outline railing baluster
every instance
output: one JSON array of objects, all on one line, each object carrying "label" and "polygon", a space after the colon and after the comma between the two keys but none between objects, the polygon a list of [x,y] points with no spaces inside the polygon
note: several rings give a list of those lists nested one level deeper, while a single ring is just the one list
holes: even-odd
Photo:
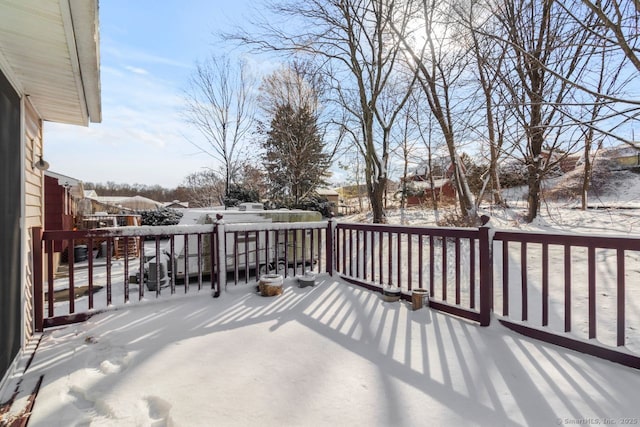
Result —
[{"label": "railing baluster", "polygon": [[107,273],[106,282],[107,304],[108,306],[112,305],[112,291],[111,272],[111,268],[113,249],[113,238],[109,237],[106,242],[106,275]]},{"label": "railing baluster", "polygon": [[93,274],[94,262],[93,254],[94,246],[94,242],[93,238],[89,238],[88,243],[88,308],[89,310],[93,309],[94,305],[93,289],[94,285]]},{"label": "railing baluster", "polygon": [[[248,279],[250,270],[249,263],[249,258],[250,254],[249,249],[250,245],[249,238],[249,234],[247,230],[245,230],[244,233],[244,256],[245,262],[244,267],[245,284],[248,283]],[[212,271],[213,273],[213,268]]]},{"label": "railing baluster", "polygon": [[361,265],[360,261],[361,257],[361,247],[360,238],[361,232],[360,230],[356,230],[356,249],[355,260],[356,276],[357,278],[361,278]]},{"label": "railing baluster", "polygon": [[618,249],[617,252],[617,346],[625,346],[625,270],[625,251],[622,249]]},{"label": "railing baluster", "polygon": [[378,231],[378,250],[379,266],[378,264],[379,274],[378,281],[380,284],[384,283],[383,274],[383,255],[384,239],[384,235],[382,231]]},{"label": "railing baluster", "polygon": [[549,263],[548,244],[543,242],[542,249],[542,326],[548,326],[549,293]]},{"label": "railing baluster", "polygon": [[423,244],[424,246],[423,239],[423,234],[420,234],[418,238],[418,248],[419,253],[418,254],[418,286],[421,290],[423,287]]},{"label": "railing baluster", "polygon": [[[335,228],[335,239],[333,247],[334,253],[335,254],[334,261],[335,263],[334,268],[336,271],[341,273],[342,271],[340,267],[341,253],[341,245],[339,244],[340,240],[340,237],[344,231],[340,228]],[[329,224],[327,234],[329,234],[331,228]]]},{"label": "railing baluster", "polygon": [[363,232],[363,248],[362,255],[363,263],[362,267],[363,271],[363,280],[367,281],[368,275],[369,273],[367,268],[368,264],[368,258],[369,260],[368,251],[369,244],[368,240],[370,236],[370,232],[366,230],[364,231]]},{"label": "railing baluster", "polygon": [[[217,272],[218,258],[217,229],[217,225],[215,225],[213,231],[209,234],[210,258],[210,274],[211,290],[214,291],[213,296],[218,297],[218,293],[220,289],[216,287],[217,281]],[[245,257],[248,258],[249,254],[247,233],[245,230],[245,249],[246,253]],[[245,272],[245,277],[248,282],[249,269],[248,263]]]},{"label": "railing baluster", "polygon": [[[470,269],[470,283],[469,287],[470,295],[470,308],[474,310],[476,306],[475,302],[476,296],[476,279],[475,275],[476,271],[475,252],[475,243],[476,239],[470,238],[469,241],[469,247]],[[493,269],[493,266],[489,267]]]},{"label": "railing baluster", "polygon": [[267,231],[265,231],[265,269],[267,273],[269,273],[270,267],[269,247],[270,237],[270,233],[267,229]]},{"label": "railing baluster", "polygon": [[315,229],[314,228],[311,232],[310,239],[311,239],[310,246],[310,270],[312,271],[314,270],[315,258],[315,251],[316,233],[319,232]]},{"label": "railing baluster", "polygon": [[521,302],[522,307],[521,321],[528,321],[528,294],[527,271],[527,242],[521,242]]},{"label": "railing baluster", "polygon": [[317,268],[317,272],[319,273],[323,272],[322,267],[322,259],[323,255],[322,248],[322,237],[324,233],[325,238],[325,242],[329,241],[327,237],[327,230],[328,229],[324,228],[324,232],[322,229],[318,229],[317,254],[318,264]]},{"label": "railing baluster", "polygon": [[503,290],[503,316],[509,316],[509,257],[508,253],[509,241],[507,240],[503,240],[502,245],[502,268]]},{"label": "railing baluster", "polygon": [[[301,230],[302,238],[302,264],[301,275],[302,273],[303,275],[306,270],[307,254],[307,230],[302,229],[304,230]],[[294,271],[294,277],[295,275],[295,269]],[[285,267],[285,271],[287,270]]]},{"label": "railing baluster", "polygon": [[198,232],[197,237],[197,243],[198,249],[197,251],[198,255],[197,259],[199,260],[197,262],[198,266],[198,290],[202,290],[202,259],[203,261],[202,252],[202,234]]},{"label": "railing baluster", "polygon": [[571,246],[568,244],[564,244],[564,299],[565,297],[564,306],[565,321],[564,330],[566,333],[571,331],[571,263]]},{"label": "railing baluster", "polygon": [[442,300],[447,302],[447,287],[448,271],[447,266],[448,262],[447,257],[447,237],[441,237],[442,257],[442,274],[441,272],[442,280]]},{"label": "railing baluster", "polygon": [[413,258],[412,253],[412,245],[413,235],[407,232],[407,255],[408,259],[407,261],[408,265],[407,270],[407,285],[408,291],[412,291],[412,280],[413,276],[412,261]]},{"label": "railing baluster", "polygon": [[393,244],[393,233],[387,232],[388,243],[387,246],[387,269],[388,267],[387,274],[387,283],[391,286],[393,279],[393,268],[392,264]]},{"label": "railing baluster", "polygon": [[595,250],[591,245],[588,249],[588,315],[589,319],[588,334],[588,338],[591,339],[596,338],[596,281]]},{"label": "railing baluster", "polygon": [[129,255],[128,250],[129,246],[129,237],[125,235],[124,240],[124,297],[124,302],[127,303],[129,302]]},{"label": "railing baluster", "polygon": [[434,245],[435,247],[434,240],[434,236],[430,234],[429,237],[429,283],[430,295],[433,296],[435,295],[435,286],[434,282],[435,278],[435,262]]},{"label": "railing baluster", "polygon": [[[260,244],[259,231],[255,231],[255,252],[254,250],[255,256],[255,273],[256,281],[258,281],[260,277]],[[222,269],[223,273],[226,271],[226,260],[224,265],[220,267]]]},{"label": "railing baluster", "polygon": [[297,255],[298,249],[298,234],[299,230],[294,230],[293,232],[294,240],[293,251],[293,255],[294,275],[298,268],[298,259]]},{"label": "railing baluster", "polygon": [[353,263],[354,265],[353,258],[353,231],[350,227],[349,232],[349,254],[348,258],[349,264],[349,274],[352,278],[353,276]]},{"label": "railing baluster", "polygon": [[[189,263],[190,254],[189,247],[189,235],[184,233],[184,283],[185,293],[187,292],[189,283],[190,276]],[[160,292],[160,282],[158,279],[157,293],[159,296]]]},{"label": "railing baluster", "polygon": [[[274,244],[276,256],[276,274],[280,274],[279,267],[280,269],[280,256],[282,255],[280,251],[280,231],[275,231],[274,234]],[[281,273],[286,277],[286,271],[287,269],[285,267],[285,271]]]},{"label": "railing baluster", "polygon": [[[161,275],[160,264],[160,236],[155,236],[155,274],[156,272],[155,280],[156,288],[155,293],[156,291],[156,298],[160,293],[160,279]],[[149,272],[150,276],[151,276],[151,271]],[[185,257],[186,259],[186,252]]]},{"label": "railing baluster", "polygon": [[69,310],[69,314],[75,313],[75,280],[74,273],[75,255],[74,251],[75,247],[73,239],[70,239],[68,249],[68,292]]},{"label": "railing baluster", "polygon": [[398,287],[401,287],[402,283],[401,271],[402,259],[402,244],[401,246],[402,234],[400,233],[396,233],[397,255],[396,267],[397,271],[397,281],[396,283]]},{"label": "railing baluster", "polygon": [[233,231],[234,241],[233,247],[234,253],[233,251],[234,261],[234,277],[235,283],[237,283],[239,278],[239,266],[238,268],[239,261],[239,257],[238,238],[239,234],[236,230],[234,233]]},{"label": "railing baluster", "polygon": [[461,270],[460,253],[460,239],[455,237],[455,297],[455,301],[458,306],[461,300],[460,283],[460,274]]},{"label": "railing baluster", "polygon": [[[292,231],[286,230],[284,234],[284,271],[287,272],[289,271],[289,261],[290,263],[289,256],[290,249],[289,246],[289,235]],[[295,275],[295,267],[294,269],[294,277]]]},{"label": "railing baluster", "polygon": [[53,254],[54,246],[52,240],[48,240],[46,243],[47,257],[47,293],[48,313],[48,317],[54,317],[54,305],[55,301],[54,286],[54,280],[53,259]]},{"label": "railing baluster", "polygon": [[[138,301],[142,300],[144,296],[144,289],[145,283],[144,272],[145,264],[144,266],[145,256],[145,246],[144,248],[145,236],[139,236],[140,244],[139,268],[138,279]],[[173,259],[173,248],[172,246],[171,259]],[[172,280],[174,277],[176,272],[172,272]],[[171,240],[173,243],[173,235]]]},{"label": "railing baluster", "polygon": [[175,235],[172,234],[170,240],[170,257],[171,269],[172,273],[171,275],[170,284],[171,294],[175,294],[176,290],[177,264],[175,254]]}]

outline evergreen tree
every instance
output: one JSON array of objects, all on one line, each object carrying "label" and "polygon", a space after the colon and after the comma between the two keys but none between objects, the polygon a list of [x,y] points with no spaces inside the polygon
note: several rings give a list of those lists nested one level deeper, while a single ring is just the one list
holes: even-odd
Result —
[{"label": "evergreen tree", "polygon": [[277,107],[263,146],[265,150],[265,167],[267,174],[271,199],[286,206],[293,206],[307,198],[320,186],[327,184],[328,170],[330,162],[330,156],[324,152],[324,145],[318,129],[317,119],[306,104],[296,109],[290,104],[285,104]]}]

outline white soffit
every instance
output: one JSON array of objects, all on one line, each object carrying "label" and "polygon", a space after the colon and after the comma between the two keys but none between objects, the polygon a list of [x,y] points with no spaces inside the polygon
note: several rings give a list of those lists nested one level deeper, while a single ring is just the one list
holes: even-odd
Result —
[{"label": "white soffit", "polygon": [[101,121],[101,98],[100,94],[98,0],[0,0],[0,68],[23,96],[27,96],[43,120],[80,125]]}]

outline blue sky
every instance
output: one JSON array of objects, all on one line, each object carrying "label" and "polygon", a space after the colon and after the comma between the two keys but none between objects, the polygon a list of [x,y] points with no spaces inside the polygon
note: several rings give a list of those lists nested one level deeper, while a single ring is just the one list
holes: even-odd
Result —
[{"label": "blue sky", "polygon": [[51,163],[51,170],[87,182],[112,182],[133,184],[158,185],[171,188],[179,185],[188,174],[206,167],[215,167],[214,160],[199,153],[188,141],[187,137],[193,138],[193,130],[189,128],[181,117],[182,94],[198,60],[202,60],[215,49],[216,39],[214,33],[246,22],[255,1],[247,0],[220,1],[216,0],[101,0],[100,5],[100,31],[102,102],[102,123],[92,124],[87,128],[45,122],[45,159]]}]

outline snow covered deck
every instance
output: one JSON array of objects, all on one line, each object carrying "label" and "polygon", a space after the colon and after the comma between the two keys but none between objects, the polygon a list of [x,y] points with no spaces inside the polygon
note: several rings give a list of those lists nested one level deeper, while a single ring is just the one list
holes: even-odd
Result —
[{"label": "snow covered deck", "polygon": [[322,274],[314,287],[299,288],[291,281],[286,281],[283,296],[261,297],[252,285],[230,285],[220,298],[211,298],[208,291],[132,306],[127,306],[92,317],[86,322],[46,331],[23,381],[24,389],[45,375],[28,426],[108,425],[245,426],[309,426],[530,425],[592,424],[620,423],[622,418],[640,421],[637,392],[640,388],[639,371],[515,334],[494,321],[486,327],[426,308],[413,312],[407,302],[386,303],[378,294]]}]

